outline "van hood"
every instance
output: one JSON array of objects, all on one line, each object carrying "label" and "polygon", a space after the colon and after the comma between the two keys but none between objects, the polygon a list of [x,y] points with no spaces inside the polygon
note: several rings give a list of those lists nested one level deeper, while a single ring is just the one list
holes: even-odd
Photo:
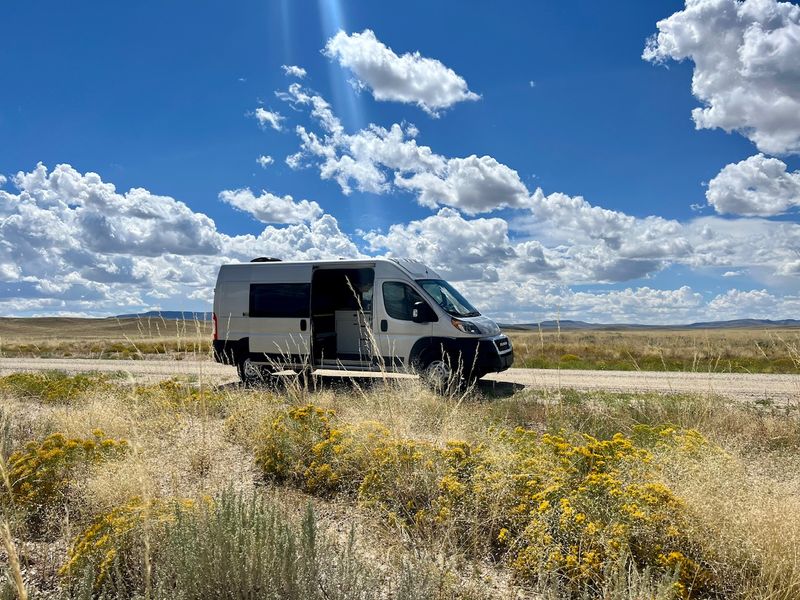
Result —
[{"label": "van hood", "polygon": [[476,325],[483,335],[496,335],[501,332],[500,327],[492,320],[484,316],[477,316],[475,317],[463,317],[461,320],[470,322]]}]

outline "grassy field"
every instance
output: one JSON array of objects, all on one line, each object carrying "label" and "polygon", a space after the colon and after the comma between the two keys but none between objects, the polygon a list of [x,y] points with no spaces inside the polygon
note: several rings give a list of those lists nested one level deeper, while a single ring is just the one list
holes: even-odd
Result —
[{"label": "grassy field", "polygon": [[[800,329],[775,329],[660,330],[650,331],[620,330],[598,331],[530,332],[508,331],[515,347],[515,367],[624,370],[778,373],[800,373]],[[82,357],[86,358],[207,357],[210,351],[211,326],[209,322],[151,319],[84,319],[50,318],[15,319],[0,318],[0,357]]]},{"label": "grassy field", "polygon": [[720,598],[791,599],[800,596],[800,421],[796,406],[744,405],[709,396],[577,393],[527,389],[491,398],[474,391],[449,397],[435,396],[413,379],[308,389],[292,379],[279,388],[214,387],[197,378],[149,384],[94,374],[39,373],[0,377],[0,564],[5,563],[0,598],[355,598],[620,598]]},{"label": "grassy field", "polygon": [[589,331],[508,332],[514,342],[516,367],[619,370],[763,373],[800,373],[800,329],[747,329],[666,330],[611,330]]},{"label": "grassy field", "polygon": [[207,356],[210,351],[212,331],[211,322],[184,320],[166,320],[158,318],[98,319],[46,317],[42,318],[0,318],[0,356],[13,357],[58,357],[128,359],[161,356],[174,358]]}]

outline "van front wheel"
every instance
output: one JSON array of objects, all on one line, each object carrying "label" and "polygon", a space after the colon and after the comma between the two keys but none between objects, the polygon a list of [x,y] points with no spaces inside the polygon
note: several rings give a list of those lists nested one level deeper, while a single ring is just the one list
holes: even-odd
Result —
[{"label": "van front wheel", "polygon": [[455,388],[457,382],[457,378],[447,357],[434,359],[426,364],[421,371],[421,378],[438,394],[446,394]]}]

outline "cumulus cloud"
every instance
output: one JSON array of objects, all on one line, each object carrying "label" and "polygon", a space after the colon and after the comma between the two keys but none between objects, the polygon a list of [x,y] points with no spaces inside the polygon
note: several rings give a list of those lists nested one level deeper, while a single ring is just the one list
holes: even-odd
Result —
[{"label": "cumulus cloud", "polygon": [[270,165],[274,163],[274,159],[268,155],[261,155],[255,160],[262,168],[266,169]]},{"label": "cumulus cloud", "polygon": [[[0,212],[3,243],[24,248],[31,233],[43,242],[51,243],[57,252],[74,246],[75,250],[155,256],[165,253],[184,255],[217,254],[220,249],[214,222],[204,214],[194,212],[185,204],[169,197],[155,195],[142,188],[134,188],[123,194],[118,193],[113,184],[103,182],[97,173],[82,174],[68,165],[59,165],[50,173],[40,162],[32,172],[19,172],[12,180],[20,191],[18,195],[0,191]],[[51,250],[41,247],[31,249],[34,254],[42,254]],[[77,240],[71,239],[77,232]]]},{"label": "cumulus cloud", "polygon": [[457,207],[469,215],[507,207],[523,207],[529,205],[528,191],[516,171],[488,156],[479,157],[472,155],[465,158],[453,158],[446,161],[443,168],[437,171],[418,172],[406,177],[399,171],[394,178],[397,187],[416,191],[419,204],[435,209],[441,205]]},{"label": "cumulus cloud", "polygon": [[492,282],[469,281],[457,285],[481,311],[507,323],[526,323],[557,319],[577,319],[600,323],[683,324],[700,321],[748,318],[794,318],[800,308],[800,296],[772,294],[763,290],[743,290],[732,289],[712,297],[688,286],[667,289],[645,286],[606,290],[576,291],[562,285],[527,280],[504,281],[502,286]]},{"label": "cumulus cloud", "polygon": [[516,171],[489,156],[447,157],[434,153],[432,149],[417,142],[418,130],[412,125],[394,124],[388,129],[373,124],[352,134],[347,134],[328,103],[320,96],[307,91],[298,84],[293,84],[286,93],[281,93],[280,97],[296,106],[306,106],[323,131],[317,133],[298,125],[297,132],[301,142],[300,151],[286,159],[291,168],[301,168],[309,162],[318,166],[322,178],[335,180],[346,195],[355,187],[360,191],[381,194],[400,189],[415,192],[419,204],[432,208],[451,206],[471,215],[507,207],[524,207],[528,205],[528,191]]},{"label": "cumulus cloud", "polygon": [[280,131],[282,130],[282,121],[286,118],[275,111],[267,110],[261,107],[257,107],[254,113],[259,125],[264,128],[268,126],[275,130]]},{"label": "cumulus cloud", "polygon": [[4,175],[0,174],[0,187],[3,187],[7,181],[7,179]]},{"label": "cumulus cloud", "polygon": [[51,171],[41,164],[30,172],[20,172],[12,179],[16,192],[0,191],[0,309],[5,314],[43,313],[76,314],[113,314],[166,306],[170,308],[206,308],[211,299],[217,270],[221,263],[248,260],[254,256],[269,255],[290,259],[332,258],[361,256],[357,248],[331,215],[324,215],[316,203],[305,201],[293,204],[290,197],[270,199],[263,195],[253,199],[253,210],[267,218],[296,224],[266,227],[259,235],[230,236],[219,232],[211,218],[170,197],[156,195],[138,187],[122,193],[95,173],[80,173],[69,165],[58,165]]},{"label": "cumulus cloud", "polygon": [[303,68],[295,65],[281,65],[285,75],[298,78],[305,78],[308,72]]},{"label": "cumulus cloud", "polygon": [[[754,219],[702,218],[676,226],[694,250],[688,254],[662,241],[653,231],[670,232],[675,222],[640,219],[591,206],[582,199],[533,194],[533,212],[552,235],[525,237],[519,223],[499,218],[467,218],[453,208],[443,208],[429,217],[363,234],[363,241],[369,253],[420,258],[456,282],[483,312],[510,321],[529,321],[557,316],[611,322],[677,323],[698,320],[759,316],[781,318],[797,315],[800,299],[795,295],[780,296],[765,290],[728,290],[710,299],[691,288],[659,289],[651,285],[599,291],[571,290],[568,285],[596,281],[618,268],[623,279],[638,268],[649,273],[649,262],[755,271],[769,269],[784,277],[800,276],[800,227],[793,223]],[[287,260],[365,257],[352,237],[343,231],[334,217],[323,213],[316,203],[243,190],[226,192],[223,199],[265,221],[281,220],[290,224],[267,225],[258,235],[228,235],[217,230],[214,222],[171,197],[154,195],[138,187],[123,193],[94,173],[80,173],[66,164],[49,171],[42,165],[13,177],[14,193],[0,190],[0,310],[4,314],[115,314],[153,308],[208,308],[219,264],[262,256],[276,256]],[[656,258],[637,258],[631,244],[653,244],[642,254]]]},{"label": "cumulus cloud", "polygon": [[714,297],[708,304],[708,309],[711,314],[722,315],[718,318],[757,318],[778,320],[788,318],[795,318],[800,308],[800,296],[777,296],[764,289],[744,290],[732,289]]},{"label": "cumulus cloud", "polygon": [[290,194],[282,197],[263,191],[257,196],[248,188],[222,191],[218,196],[221,200],[232,206],[250,214],[258,220],[264,223],[299,223],[316,220],[322,216],[323,212],[319,205],[315,202],[306,200],[295,202]]},{"label": "cumulus cloud", "polygon": [[800,5],[772,0],[687,0],[685,9],[657,23],[658,33],[649,40],[643,54],[645,60],[656,62],[690,59],[694,62],[692,92],[705,106],[693,110],[692,115],[697,128],[720,128],[728,132],[738,131],[754,142],[760,151],[775,154],[800,152]]},{"label": "cumulus cloud", "polygon": [[435,215],[405,224],[393,224],[387,233],[369,232],[364,237],[373,252],[382,252],[389,256],[418,258],[452,280],[482,279],[487,280],[497,280],[497,270],[506,262],[516,255],[508,236],[508,225],[505,220],[497,218],[465,220],[455,209],[443,208]]},{"label": "cumulus cloud", "polygon": [[728,164],[709,183],[706,195],[708,202],[717,212],[750,216],[772,216],[782,214],[800,205],[800,172],[787,172],[787,165],[779,159],[766,157],[761,153],[737,163]]},{"label": "cumulus cloud", "polygon": [[371,30],[367,29],[360,33],[347,34],[342,30],[328,40],[324,52],[329,58],[337,60],[342,66],[350,69],[356,76],[358,86],[369,89],[377,101],[395,101],[415,104],[432,116],[436,116],[443,110],[461,101],[476,100],[481,97],[469,90],[465,80],[438,60],[424,57],[418,52],[399,55],[380,41]]},{"label": "cumulus cloud", "polygon": [[[722,219],[715,217],[701,217],[685,222],[653,216],[640,218],[591,204],[583,198],[555,192],[547,195],[539,188],[531,194],[514,170],[491,157],[448,158],[417,141],[418,130],[410,125],[393,124],[389,129],[372,124],[349,135],[324,99],[294,83],[281,97],[297,108],[308,108],[320,131],[296,128],[301,141],[300,151],[286,159],[293,169],[316,165],[322,178],[335,180],[346,194],[354,189],[383,195],[405,189],[414,193],[419,204],[435,209],[447,207],[469,216],[507,208],[514,209],[508,218],[507,236],[485,240],[506,259],[509,278],[531,276],[538,280],[560,281],[566,284],[616,283],[651,277],[671,265],[680,264],[695,268],[747,269],[758,278],[794,276],[798,266],[797,248],[800,243],[800,226],[793,223],[771,223],[758,219]],[[440,212],[426,219],[395,227],[387,233],[372,232],[367,241],[373,251],[413,254],[419,248],[413,241],[417,235],[432,245],[458,214],[452,211]],[[478,267],[453,269],[453,277],[494,278],[493,272],[479,273]],[[416,257],[434,263],[435,255],[420,251]],[[474,221],[461,217],[465,233]],[[434,226],[443,228],[429,238]]]}]

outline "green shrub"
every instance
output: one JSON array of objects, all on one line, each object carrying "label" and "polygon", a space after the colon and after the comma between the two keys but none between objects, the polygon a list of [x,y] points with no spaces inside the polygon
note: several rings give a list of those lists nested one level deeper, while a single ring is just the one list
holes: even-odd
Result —
[{"label": "green shrub", "polygon": [[368,600],[382,598],[417,599],[450,597],[445,586],[438,582],[423,568],[403,568],[382,573],[356,551],[356,539],[352,529],[346,540],[336,542],[320,530],[310,504],[299,524],[258,494],[248,498],[228,491],[215,500],[201,503],[170,501],[144,503],[137,499],[99,518],[73,541],[68,561],[61,571],[67,596],[74,599],[107,598],[119,599],[149,597],[155,600],[242,600],[255,598],[267,600]]}]

